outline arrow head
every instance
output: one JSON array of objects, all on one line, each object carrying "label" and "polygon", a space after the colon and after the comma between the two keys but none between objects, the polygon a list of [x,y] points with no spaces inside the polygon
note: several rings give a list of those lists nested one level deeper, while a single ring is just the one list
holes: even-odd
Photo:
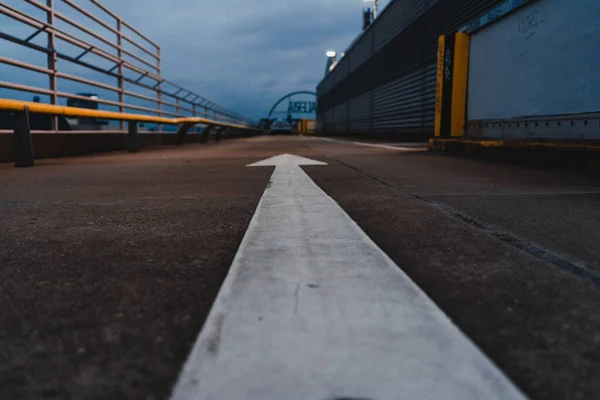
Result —
[{"label": "arrow head", "polygon": [[307,158],[286,153],[247,165],[247,167],[254,167],[277,166],[286,166],[293,165],[302,166],[319,165],[323,166],[328,164],[320,161],[314,160]]}]

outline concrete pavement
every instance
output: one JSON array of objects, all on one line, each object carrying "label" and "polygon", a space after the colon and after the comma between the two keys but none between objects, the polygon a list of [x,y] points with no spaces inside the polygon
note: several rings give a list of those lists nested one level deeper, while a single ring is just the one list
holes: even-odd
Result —
[{"label": "concrete pavement", "polygon": [[[600,397],[600,385],[595,373],[600,367],[600,291],[594,279],[598,276],[600,178],[590,172],[540,169],[478,162],[423,152],[404,151],[304,138],[258,138],[225,142],[218,146],[195,146],[151,151],[133,155],[113,154],[81,158],[42,160],[35,169],[17,170],[8,165],[0,165],[0,322],[4,328],[0,334],[0,398],[165,398],[170,391],[227,272],[272,172],[270,168],[244,168],[248,164],[284,152],[328,162],[328,167],[302,167],[343,209],[529,397],[536,399],[591,399]],[[520,244],[530,244],[543,252],[527,251]]]}]

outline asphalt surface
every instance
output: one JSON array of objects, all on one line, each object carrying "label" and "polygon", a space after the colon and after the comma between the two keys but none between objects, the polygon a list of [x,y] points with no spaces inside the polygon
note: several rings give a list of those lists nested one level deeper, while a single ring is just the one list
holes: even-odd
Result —
[{"label": "asphalt surface", "polygon": [[192,145],[178,149],[168,148],[129,155],[120,153],[80,158],[41,160],[34,169],[15,169],[9,164],[0,165],[0,399],[166,399],[220,287],[271,174],[273,168],[244,168],[247,164],[286,152],[327,162],[329,167],[302,167],[435,302],[532,399],[600,399],[600,262],[600,178],[591,172],[496,164],[429,153],[360,146],[311,138],[261,137],[208,145]]}]

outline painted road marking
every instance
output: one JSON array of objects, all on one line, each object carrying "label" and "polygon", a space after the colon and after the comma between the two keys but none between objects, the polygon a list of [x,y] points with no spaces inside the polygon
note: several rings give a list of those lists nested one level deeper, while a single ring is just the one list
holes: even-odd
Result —
[{"label": "painted road marking", "polygon": [[468,338],[464,336],[438,308],[358,226],[342,209],[313,182],[299,165],[327,165],[321,162],[285,154],[249,166],[275,166],[275,170],[237,253],[230,271],[177,383],[172,396],[173,400],[240,400],[244,399],[289,400],[319,400],[354,398],[378,400],[417,399],[449,399],[464,400],[525,399],[523,395]]},{"label": "painted road marking", "polygon": [[427,144],[421,143],[415,144],[411,143],[393,144],[386,144],[370,143],[344,140],[336,139],[321,137],[314,137],[320,140],[328,141],[337,143],[350,144],[360,146],[379,148],[407,152],[424,151],[428,151]]}]

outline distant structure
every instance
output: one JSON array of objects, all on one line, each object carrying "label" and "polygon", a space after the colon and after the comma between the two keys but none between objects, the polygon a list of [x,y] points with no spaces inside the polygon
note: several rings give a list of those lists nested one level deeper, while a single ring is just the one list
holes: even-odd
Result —
[{"label": "distant structure", "polygon": [[373,4],[372,8],[363,9],[363,31],[367,29],[373,22],[377,17],[378,15],[379,4],[379,0],[363,0],[366,2],[372,2]]},{"label": "distant structure", "polygon": [[365,30],[371,25],[372,21],[373,11],[369,8],[366,9],[363,9],[363,30]]},{"label": "distant structure", "polygon": [[[282,97],[276,101],[270,110],[267,117],[260,120],[260,125],[267,129],[269,128],[271,124],[277,120],[286,120],[291,126],[296,126],[297,121],[304,119],[314,120],[316,113],[317,104],[316,103],[316,92],[302,90],[292,92]],[[288,100],[286,108],[285,106],[285,101]],[[302,100],[297,101],[299,96]]]}]

